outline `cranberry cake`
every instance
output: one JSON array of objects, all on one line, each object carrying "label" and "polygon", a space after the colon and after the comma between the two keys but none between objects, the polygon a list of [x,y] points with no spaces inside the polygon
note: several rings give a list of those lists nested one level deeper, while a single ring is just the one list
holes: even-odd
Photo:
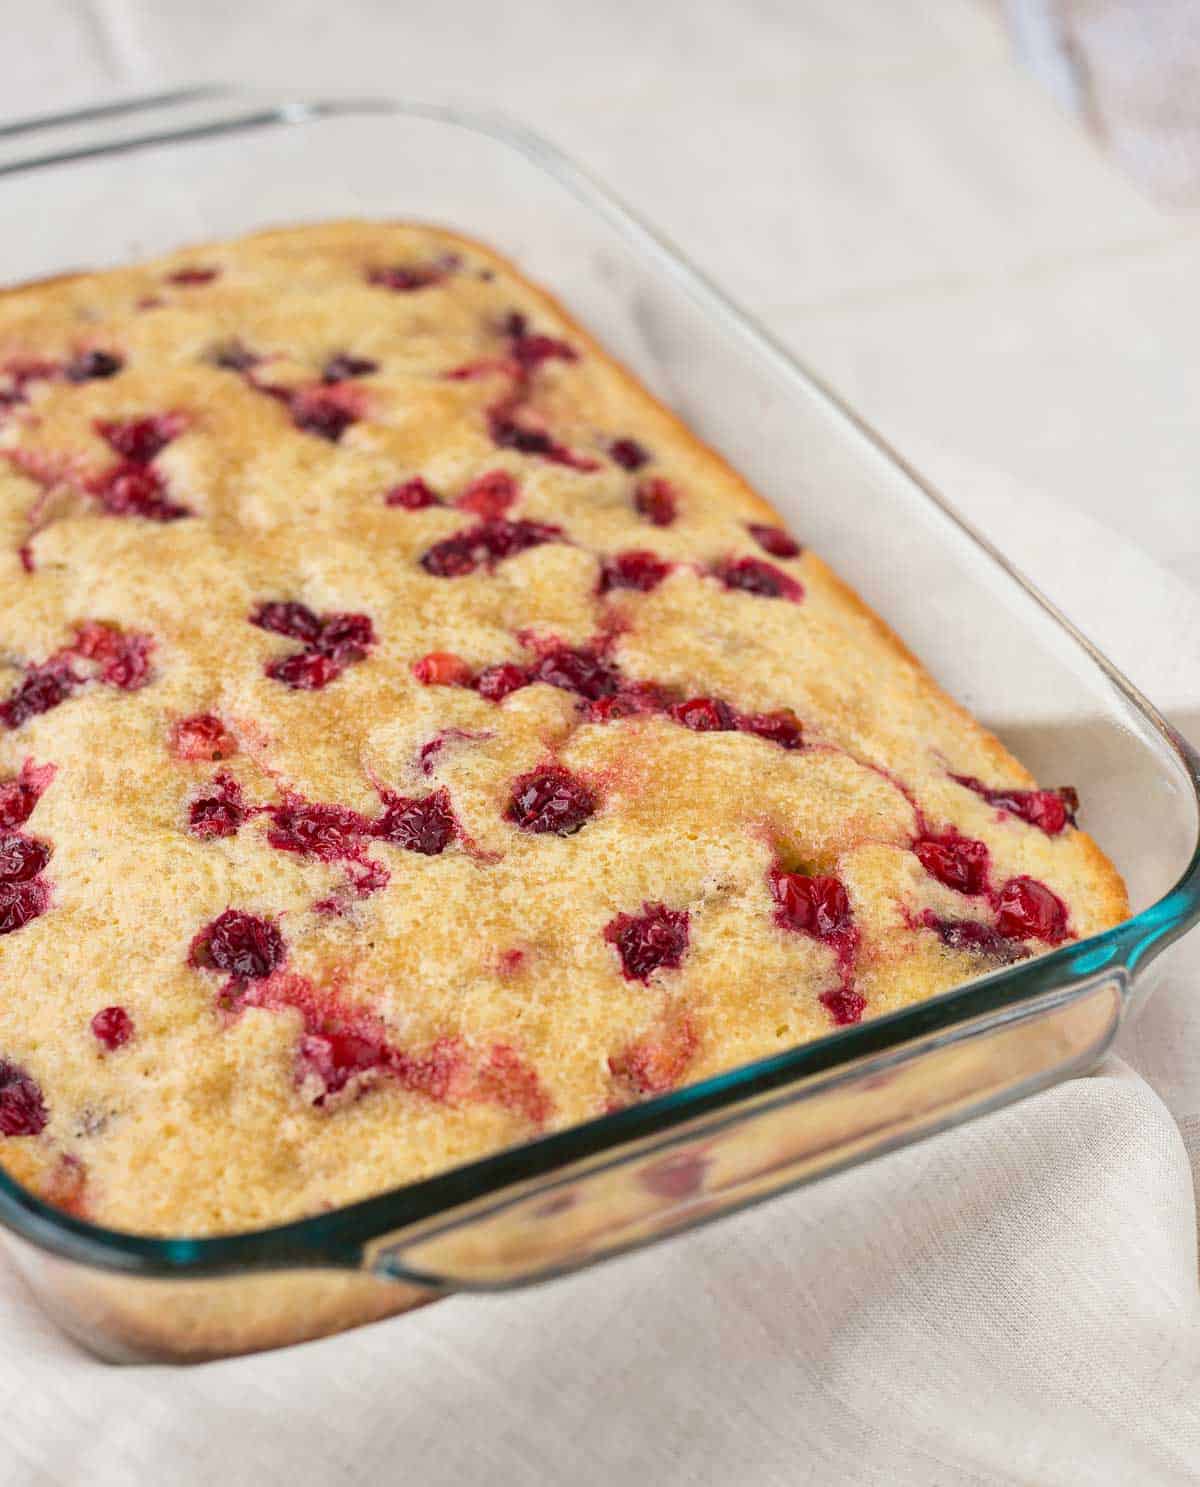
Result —
[{"label": "cranberry cake", "polygon": [[484,246],[428,227],[346,223],[276,231],[118,271],[57,279],[0,297],[0,1164],[53,1204],[108,1226],[154,1234],[231,1232],[318,1212],[874,1017],[1118,922],[1128,910],[1120,877],[1077,823],[1074,791],[1043,788],[955,703],[775,513],[540,292]]}]

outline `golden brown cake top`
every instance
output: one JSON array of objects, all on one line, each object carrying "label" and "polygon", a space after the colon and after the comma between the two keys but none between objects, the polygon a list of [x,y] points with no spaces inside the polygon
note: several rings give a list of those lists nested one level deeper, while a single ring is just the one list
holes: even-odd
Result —
[{"label": "golden brown cake top", "polygon": [[1071,792],[1039,789],[1002,746],[942,693],[888,631],[715,455],[695,440],[547,298],[487,249],[434,228],[341,223],[264,234],[122,270],[30,286],[0,298],[0,1162],[56,1202],[114,1226],[159,1233],[232,1231],[322,1210],[915,1001],[1125,916],[1121,880],[1074,820]]}]

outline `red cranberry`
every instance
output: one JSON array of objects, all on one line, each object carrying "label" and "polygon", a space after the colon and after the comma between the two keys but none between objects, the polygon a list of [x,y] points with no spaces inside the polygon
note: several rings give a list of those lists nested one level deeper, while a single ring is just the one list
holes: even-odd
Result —
[{"label": "red cranberry", "polygon": [[779,558],[786,559],[798,557],[802,551],[801,546],[784,530],[773,526],[753,523],[748,525],[749,531],[766,553]]},{"label": "red cranberry", "polygon": [[744,716],[739,719],[738,725],[740,729],[777,745],[787,750],[795,750],[803,747],[803,732],[801,722],[790,709],[782,709],[774,712]]},{"label": "red cranberry", "polygon": [[664,1093],[678,1085],[699,1048],[699,1037],[692,1021],[685,1017],[660,1031],[637,1040],[609,1059],[610,1072],[635,1095],[642,1096]]},{"label": "red cranberry", "polygon": [[327,386],[376,373],[379,369],[378,364],[370,359],[343,353],[334,355],[327,360],[322,371],[322,380]]},{"label": "red cranberry", "polygon": [[1051,944],[1058,944],[1067,937],[1067,910],[1061,899],[1042,883],[1028,876],[1019,876],[1008,880],[996,895],[997,927],[1002,935],[1018,939],[1036,938]]},{"label": "red cranberry", "polygon": [[123,361],[120,356],[100,349],[94,349],[77,354],[65,367],[65,377],[70,382],[78,384],[93,380],[109,379],[122,371]]},{"label": "red cranberry", "polygon": [[315,642],[321,631],[321,620],[313,611],[303,604],[293,601],[268,601],[259,605],[250,616],[249,622],[259,628],[310,644]]},{"label": "red cranberry", "polygon": [[107,1050],[114,1051],[125,1045],[134,1034],[134,1023],[127,1011],[122,1006],[109,1006],[96,1013],[90,1023],[91,1031]]},{"label": "red cranberry", "polygon": [[218,718],[211,714],[198,714],[178,720],[173,726],[171,736],[171,748],[176,758],[184,762],[217,761],[231,757],[237,753],[237,743]]},{"label": "red cranberry", "polygon": [[384,497],[386,506],[412,510],[416,510],[441,505],[441,499],[427,484],[421,477],[415,477],[392,488]]},{"label": "red cranberry", "polygon": [[191,801],[188,814],[189,828],[194,835],[204,840],[234,836],[250,817],[253,811],[246,805],[240,783],[231,776],[223,772],[216,775],[208,788]]},{"label": "red cranberry", "polygon": [[27,574],[33,574],[36,570],[35,555],[32,541],[27,541],[19,546],[17,550],[20,563],[23,571]]},{"label": "red cranberry", "polygon": [[268,843],[273,848],[313,857],[328,862],[358,855],[361,851],[360,838],[368,829],[368,822],[358,813],[347,807],[335,804],[308,803],[299,797],[291,797],[270,809],[271,824],[267,834]]},{"label": "red cranberry", "polygon": [[589,647],[571,648],[563,647],[549,652],[536,663],[529,674],[530,682],[542,682],[591,700],[614,694],[618,689],[621,680],[618,670]]},{"label": "red cranberry", "polygon": [[530,678],[524,669],[513,663],[500,663],[487,668],[479,674],[474,683],[475,690],[486,699],[498,703],[511,693],[529,684]]},{"label": "red cranberry", "polygon": [[609,447],[610,457],[623,468],[630,471],[637,471],[649,461],[650,455],[639,442],[630,437],[624,437],[613,441]]},{"label": "red cranberry", "polygon": [[300,640],[305,648],[301,651],[269,662],[265,670],[270,677],[298,690],[318,690],[336,679],[347,666],[362,661],[377,640],[371,620],[367,615],[335,612],[319,616],[305,605],[292,601],[271,601],[259,605],[249,617],[249,622],[262,629]]},{"label": "red cranberry", "polygon": [[319,1033],[306,1034],[301,1040],[299,1054],[301,1061],[320,1077],[325,1092],[314,1103],[323,1104],[327,1096],[341,1091],[355,1077],[386,1068],[389,1051],[386,1044],[377,1038],[365,1037],[351,1031],[338,1031],[327,1029]]},{"label": "red cranberry", "polygon": [[472,677],[471,669],[462,658],[453,653],[443,652],[431,652],[413,663],[412,669],[416,679],[424,685],[465,686],[470,684]]},{"label": "red cranberry", "polygon": [[584,704],[584,714],[590,722],[607,723],[618,719],[668,711],[671,705],[671,699],[664,689],[652,682],[635,682],[623,684],[616,694],[589,701]]},{"label": "red cranberry", "polygon": [[0,829],[10,829],[21,826],[28,820],[41,796],[49,786],[57,769],[51,764],[39,766],[27,759],[16,777],[0,783]]},{"label": "red cranberry", "polygon": [[525,774],[514,781],[511,796],[505,812],[506,819],[526,831],[569,836],[580,830],[595,812],[598,802],[591,788],[561,766],[550,766]]},{"label": "red cranberry", "polygon": [[30,1136],[39,1134],[47,1124],[49,1116],[42,1092],[36,1081],[17,1065],[0,1057],[0,1135],[8,1137]]},{"label": "red cranberry", "polygon": [[1025,946],[1003,935],[995,928],[979,921],[942,919],[927,911],[923,919],[924,925],[935,932],[943,944],[952,949],[979,955],[1006,964],[1028,957],[1029,951]]},{"label": "red cranberry", "polygon": [[43,879],[35,878],[29,881],[9,884],[0,883],[0,935],[13,933],[46,912],[50,902],[50,891]]},{"label": "red cranberry", "polygon": [[472,573],[481,563],[489,565],[562,536],[561,529],[556,526],[523,520],[511,521],[501,518],[485,520],[436,544],[423,555],[421,563],[427,572],[436,577],[456,577]]},{"label": "red cranberry", "polygon": [[971,776],[951,775],[955,781],[985,799],[988,803],[1037,827],[1049,835],[1057,835],[1069,824],[1074,826],[1079,804],[1078,793],[1071,786],[1053,790],[991,789]]},{"label": "red cranberry", "polygon": [[661,476],[642,481],[635,492],[634,505],[638,513],[656,526],[667,526],[673,523],[677,514],[677,497],[674,486]]},{"label": "red cranberry", "polygon": [[100,666],[99,678],[103,683],[127,691],[139,690],[151,680],[150,655],[154,644],[149,636],[135,632],[122,632],[110,626],[89,622],[80,628],[73,648],[80,657],[96,662]]},{"label": "red cranberry", "polygon": [[803,599],[804,591],[800,583],[773,565],[751,557],[720,563],[713,572],[727,588],[763,597],[782,598],[795,603]]},{"label": "red cranberry", "polygon": [[157,470],[147,464],[126,460],[87,480],[87,491],[97,498],[106,512],[114,516],[133,516],[164,523],[185,518],[193,514],[190,508],[168,498],[166,480]]},{"label": "red cranberry", "polygon": [[167,282],[182,287],[192,287],[204,285],[212,282],[220,275],[220,269],[216,267],[194,265],[181,267],[167,275]]},{"label": "red cranberry", "polygon": [[655,970],[678,968],[689,946],[689,913],[685,910],[672,910],[662,903],[646,902],[641,915],[620,914],[605,927],[604,938],[618,949],[625,979],[645,981]]},{"label": "red cranberry", "polygon": [[676,722],[694,731],[731,731],[737,727],[736,713],[725,703],[717,699],[699,697],[672,705],[667,709],[668,715]]},{"label": "red cranberry", "polygon": [[553,1102],[542,1086],[535,1070],[510,1045],[499,1043],[493,1045],[476,1078],[476,1092],[478,1096],[522,1116],[535,1126],[542,1126],[553,1111]]},{"label": "red cranberry", "polygon": [[527,370],[534,370],[545,360],[560,359],[569,362],[578,361],[578,354],[567,342],[542,334],[528,334],[523,332],[511,339],[511,353],[521,367]]},{"label": "red cranberry", "polygon": [[534,455],[579,471],[592,471],[599,468],[598,462],[586,456],[578,454],[554,438],[542,428],[519,422],[508,403],[490,411],[488,417],[489,430],[494,443],[500,448],[512,448],[523,454]]},{"label": "red cranberry", "polygon": [[5,701],[0,704],[0,724],[11,731],[19,728],[30,718],[48,712],[66,700],[82,683],[65,658],[57,657],[40,664],[28,667],[23,679]]},{"label": "red cranberry", "polygon": [[615,589],[629,589],[645,592],[652,590],[670,573],[673,565],[652,552],[644,550],[631,550],[606,560],[603,564],[600,578],[599,591],[603,594]]},{"label": "red cranberry", "polygon": [[35,878],[44,869],[50,858],[50,851],[45,842],[19,834],[0,835],[0,884],[27,882]]},{"label": "red cranberry", "polygon": [[924,837],[915,842],[913,850],[924,869],[939,882],[952,889],[968,895],[979,894],[986,890],[989,865],[989,853],[986,844],[980,841],[963,837],[951,831],[939,837]]},{"label": "red cranberry", "polygon": [[866,1006],[866,999],[851,987],[841,986],[835,989],[822,993],[819,998],[821,1003],[831,1015],[835,1024],[839,1026],[844,1026],[858,1023]]},{"label": "red cranberry", "polygon": [[459,265],[458,255],[447,253],[435,261],[423,264],[402,264],[369,268],[366,275],[369,284],[398,292],[411,292],[435,285],[441,281]]},{"label": "red cranberry", "polygon": [[449,794],[444,788],[417,800],[389,794],[384,797],[384,813],[370,828],[373,837],[424,855],[439,855],[455,838],[457,824]]},{"label": "red cranberry", "polygon": [[186,429],[187,421],[183,414],[173,412],[125,420],[99,420],[95,426],[97,431],[116,453],[124,459],[135,464],[147,464]]},{"label": "red cranberry", "polygon": [[506,471],[494,470],[474,478],[454,503],[458,508],[473,513],[482,518],[500,518],[518,497],[518,487],[516,479]]},{"label": "red cranberry", "polygon": [[267,920],[243,911],[227,909],[202,932],[193,944],[190,963],[197,966],[209,966],[225,973],[240,981],[264,979],[282,966],[286,953],[283,937],[276,926]]},{"label": "red cranberry", "polygon": [[306,650],[277,659],[268,663],[265,671],[268,676],[294,690],[321,690],[339,676],[343,668],[329,657],[319,652]]},{"label": "red cranberry", "polygon": [[336,444],[348,428],[358,421],[357,414],[341,401],[318,392],[305,392],[296,395],[291,401],[293,423],[298,430],[315,435]]},{"label": "red cranberry", "polygon": [[807,933],[821,940],[828,940],[850,929],[852,915],[848,894],[839,879],[829,875],[808,875],[777,870],[770,875],[769,885],[777,906],[775,918],[780,926],[791,931]]}]

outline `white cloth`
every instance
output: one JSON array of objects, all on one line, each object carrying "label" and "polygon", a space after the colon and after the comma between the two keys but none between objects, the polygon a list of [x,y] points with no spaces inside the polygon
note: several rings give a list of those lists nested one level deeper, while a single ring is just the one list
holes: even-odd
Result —
[{"label": "white cloth", "polygon": [[[1200,1150],[1200,935],[1170,956],[1155,997],[1102,1072],[698,1234],[529,1293],[451,1301],[345,1336],[265,1356],[183,1370],[106,1368],[64,1341],[12,1276],[0,1276],[0,1482],[18,1487],[311,1483],[677,1484],[1181,1484],[1200,1480],[1200,1323],[1192,1159]],[[1153,697],[1186,726],[1200,722],[1200,598],[1175,575],[1200,576],[1192,484],[1200,453],[1194,393],[1195,242],[1127,190],[1012,70],[981,12],[956,0],[816,0],[794,7],[715,0],[507,6],[475,0],[444,8],[272,0],[213,10],[177,0],[48,0],[21,10],[26,52],[6,78],[5,110],[17,115],[203,75],[411,93],[502,105],[575,149],[834,379]]]}]

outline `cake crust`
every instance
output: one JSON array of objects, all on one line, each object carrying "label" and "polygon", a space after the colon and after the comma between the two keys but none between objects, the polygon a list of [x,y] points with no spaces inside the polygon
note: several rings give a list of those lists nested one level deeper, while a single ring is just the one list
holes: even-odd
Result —
[{"label": "cake crust", "polygon": [[1001,744],[937,685],[878,615],[783,528],[777,513],[515,266],[471,238],[418,224],[337,223],[276,230],[101,274],[64,276],[0,293],[0,928],[0,1164],[51,1202],[107,1225],[152,1234],[230,1233],[331,1208],[938,993],[1001,964],[1119,923],[1129,912],[1121,877],[1074,819],[1070,793],[1041,789]]}]

